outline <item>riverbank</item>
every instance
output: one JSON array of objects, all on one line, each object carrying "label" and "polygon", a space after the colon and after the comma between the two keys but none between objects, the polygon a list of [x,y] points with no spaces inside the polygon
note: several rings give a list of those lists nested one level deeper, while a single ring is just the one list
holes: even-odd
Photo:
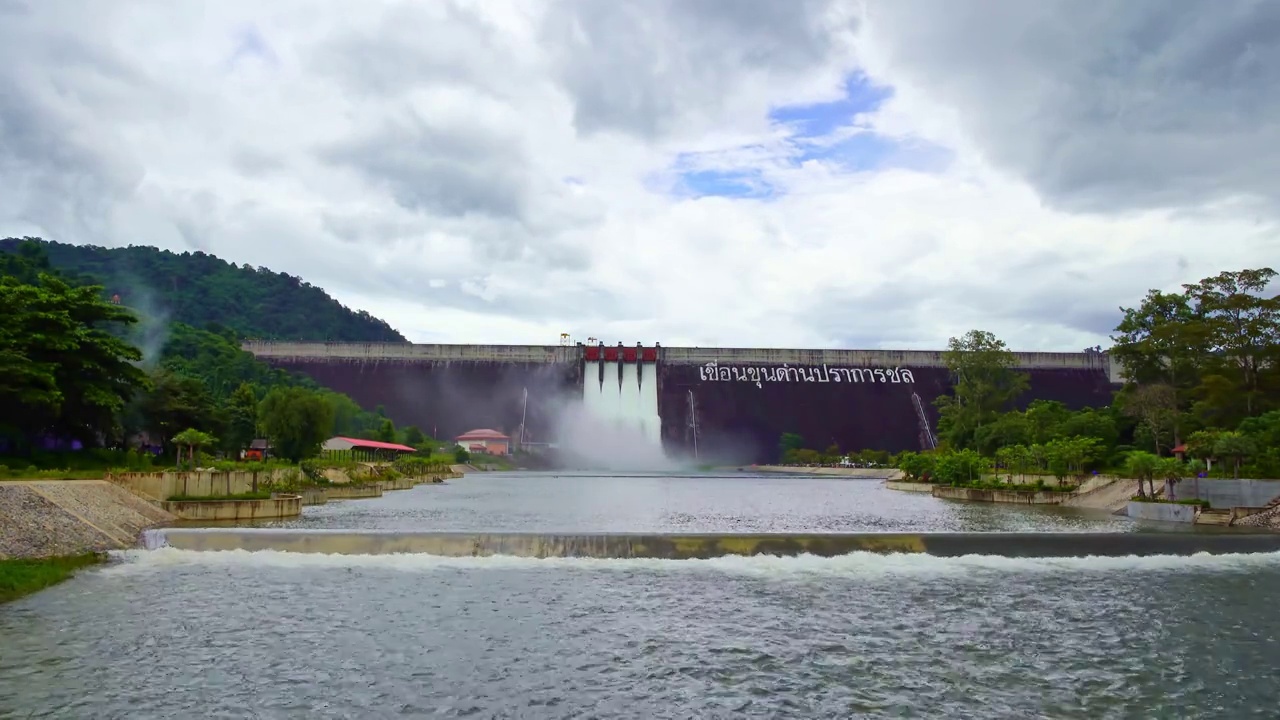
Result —
[{"label": "riverbank", "polygon": [[33,559],[76,556],[132,547],[143,530],[175,520],[173,515],[125,489],[104,480],[46,480],[42,481],[0,481],[0,559]]},{"label": "riverbank", "polygon": [[778,473],[797,475],[812,475],[875,479],[896,480],[902,476],[901,471],[894,468],[865,468],[810,466],[762,465],[752,465],[733,468],[739,471],[749,472]]},{"label": "riverbank", "polygon": [[883,485],[888,489],[903,492],[925,493],[945,499],[979,502],[1030,504],[1053,504],[1069,507],[1102,510],[1115,513],[1125,509],[1129,501],[1137,492],[1137,481],[1125,479],[1099,476],[1090,478],[1073,492],[1040,491],[1036,492],[1003,491],[990,489],[955,488],[924,483],[888,480]]},{"label": "riverbank", "polygon": [[87,553],[78,555],[32,559],[10,559],[0,560],[0,604],[11,601],[47,588],[69,579],[79,570],[106,561],[106,555],[102,553]]}]

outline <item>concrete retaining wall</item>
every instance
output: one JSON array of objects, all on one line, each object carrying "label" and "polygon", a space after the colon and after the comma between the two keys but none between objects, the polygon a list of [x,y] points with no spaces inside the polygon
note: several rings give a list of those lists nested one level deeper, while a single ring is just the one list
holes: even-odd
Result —
[{"label": "concrete retaining wall", "polygon": [[1248,507],[1262,507],[1275,497],[1280,496],[1280,480],[1230,479],[1188,479],[1177,484],[1174,491],[1175,495],[1178,499],[1187,499],[1196,498],[1208,500],[1213,508]]},{"label": "concrete retaining wall", "polygon": [[990,555],[1010,557],[1058,557],[1175,555],[1268,552],[1280,552],[1280,533],[1046,533],[808,534],[687,534],[665,535],[598,534],[513,534],[352,532],[239,529],[166,529],[154,531],[158,544],[193,551],[237,550],[340,554],[375,554],[412,553],[459,557],[503,555],[527,557],[659,558],[682,559],[759,555],[794,556],[802,554],[830,557],[857,552],[926,554],[947,557]]},{"label": "concrete retaining wall", "polygon": [[932,493],[934,485],[929,483],[890,481],[885,481],[884,486],[888,489],[908,492],[923,493]]},{"label": "concrete retaining wall", "polygon": [[277,494],[269,499],[259,500],[226,500],[162,502],[165,510],[181,520],[218,522],[284,518],[297,516],[301,513],[302,499],[300,495]]},{"label": "concrete retaining wall", "polygon": [[299,492],[303,506],[310,506],[327,504],[328,499],[327,489],[322,488],[307,488]]},{"label": "concrete retaining wall", "polygon": [[1063,492],[1036,492],[989,490],[934,485],[932,492],[933,497],[945,499],[985,502],[1024,504],[1059,504],[1073,496],[1069,493]]},{"label": "concrete retaining wall", "polygon": [[329,487],[324,489],[326,496],[329,501],[351,499],[361,499],[381,497],[383,492],[380,486],[376,484]]},{"label": "concrete retaining wall", "polygon": [[1196,506],[1169,503],[1129,502],[1126,511],[1127,516],[1134,519],[1149,521],[1180,523],[1194,523],[1196,518]]},{"label": "concrete retaining wall", "polygon": [[144,473],[123,473],[110,476],[109,480],[124,487],[134,493],[160,501],[165,501],[171,496],[213,497],[242,494],[258,491],[260,487],[276,481],[298,476],[300,471],[293,469],[282,469],[264,472],[246,472],[242,471],[222,472],[209,471]]}]

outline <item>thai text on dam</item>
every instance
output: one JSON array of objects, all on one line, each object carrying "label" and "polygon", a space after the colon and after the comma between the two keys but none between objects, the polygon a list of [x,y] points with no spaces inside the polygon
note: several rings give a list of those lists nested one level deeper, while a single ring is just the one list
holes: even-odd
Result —
[{"label": "thai text on dam", "polygon": [[875,367],[830,367],[825,364],[814,366],[793,366],[786,364],[779,366],[738,366],[722,365],[713,361],[700,367],[700,379],[704,381],[743,381],[762,388],[764,382],[823,382],[914,383],[914,376],[910,369],[895,367],[891,368]]}]

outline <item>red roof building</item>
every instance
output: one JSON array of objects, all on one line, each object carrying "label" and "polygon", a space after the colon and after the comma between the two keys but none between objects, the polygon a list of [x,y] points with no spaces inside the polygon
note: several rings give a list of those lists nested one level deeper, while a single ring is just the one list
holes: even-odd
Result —
[{"label": "red roof building", "polygon": [[454,438],[457,445],[466,449],[471,452],[479,452],[494,455],[505,455],[510,453],[510,437],[498,431],[490,429],[474,429]]},{"label": "red roof building", "polygon": [[416,452],[415,448],[401,444],[344,437],[334,437],[324,442],[323,449],[336,451],[347,450],[386,451],[401,453],[411,453]]}]

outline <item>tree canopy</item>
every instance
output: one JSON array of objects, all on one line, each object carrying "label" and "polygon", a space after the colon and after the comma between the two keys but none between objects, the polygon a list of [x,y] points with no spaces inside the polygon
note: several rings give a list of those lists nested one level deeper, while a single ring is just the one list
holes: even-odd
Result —
[{"label": "tree canopy", "polygon": [[[944,356],[954,379],[954,395],[938,398],[939,434],[945,442],[940,453],[904,453],[896,462],[909,478],[938,477],[959,460],[943,458],[973,450],[1009,476],[1048,473],[1062,478],[1107,468],[1143,479],[1152,490],[1154,479],[1173,480],[1198,472],[1255,477],[1280,477],[1280,296],[1266,292],[1278,274],[1269,268],[1225,272],[1182,286],[1182,292],[1150,291],[1134,308],[1122,308],[1110,352],[1123,368],[1125,381],[1109,407],[1073,410],[1058,402],[1032,401],[1023,411],[1011,407],[1026,387],[1003,343],[987,332],[974,331],[953,340]],[[1191,466],[1171,456],[1175,449],[1195,462]]]},{"label": "tree canopy", "polygon": [[1266,290],[1278,274],[1268,267],[1221,273],[1184,286],[1181,294],[1152,290],[1136,308],[1122,308],[1123,318],[1115,330],[1113,353],[1123,367],[1128,381],[1116,401],[1141,423],[1141,431],[1158,454],[1182,443],[1191,434],[1204,429],[1231,430],[1270,411],[1280,409],[1280,295],[1269,295]]},{"label": "tree canopy", "polygon": [[1016,358],[1003,341],[986,331],[972,330],[962,337],[949,339],[948,350],[943,353],[943,358],[953,377],[953,395],[939,397],[935,402],[940,414],[938,433],[942,438],[956,445],[969,445],[985,424],[992,422],[1028,389],[1027,375],[1013,370]]},{"label": "tree canopy", "polygon": [[[119,295],[122,303],[142,313],[199,328],[217,324],[243,338],[307,341],[408,342],[385,322],[365,312],[348,309],[321,289],[293,276],[246,264],[239,266],[199,251],[180,254],[145,246],[114,248],[48,242],[37,238],[8,238],[0,240],[0,273],[13,276],[20,265],[26,272],[53,267],[75,282],[85,281],[104,286],[109,296]],[[19,277],[20,281],[31,282],[33,277]]]},{"label": "tree canopy", "polygon": [[[49,264],[44,243],[25,242],[12,253],[0,253],[0,303],[7,311],[0,315],[0,435],[11,454],[44,439],[77,440],[88,446],[144,442],[176,452],[181,444],[173,439],[189,430],[206,439],[185,445],[187,450],[220,450],[233,457],[266,432],[264,409],[274,409],[279,401],[265,402],[274,390],[289,389],[292,404],[306,407],[310,418],[328,419],[315,433],[332,435],[400,437],[392,422],[381,414],[366,411],[347,396],[322,387],[303,375],[272,368],[240,348],[240,336],[228,326],[212,323],[202,329],[113,302],[110,291],[101,285],[85,284],[87,275],[70,276]],[[141,338],[135,328],[146,324],[158,332]],[[154,344],[144,356],[138,342]],[[284,440],[291,453],[297,445],[288,437]],[[303,447],[315,450],[319,443],[308,440]],[[427,441],[415,428],[414,440]],[[279,430],[278,417],[269,424]]]},{"label": "tree canopy", "polygon": [[136,317],[127,310],[103,300],[100,287],[71,285],[50,273],[38,273],[31,284],[22,282],[31,266],[15,263],[6,266],[16,275],[0,278],[0,373],[0,418],[10,442],[25,443],[44,434],[96,445],[117,433],[117,416],[136,391],[148,384],[145,374],[136,364],[141,358],[140,351],[108,331],[108,327],[136,323]]}]

